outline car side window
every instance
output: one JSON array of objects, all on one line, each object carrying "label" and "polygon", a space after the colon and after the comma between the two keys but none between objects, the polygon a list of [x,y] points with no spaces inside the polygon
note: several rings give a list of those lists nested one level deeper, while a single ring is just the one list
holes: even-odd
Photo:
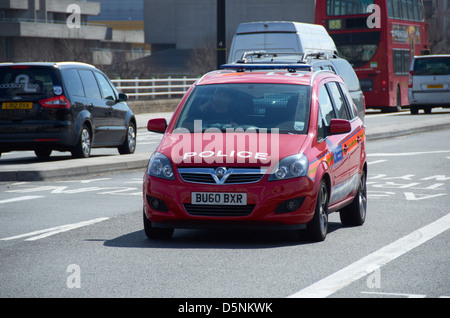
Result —
[{"label": "car side window", "polygon": [[97,77],[98,82],[103,98],[103,99],[110,100],[116,100],[114,91],[105,77],[101,74],[97,72],[94,72],[96,79]]},{"label": "car side window", "polygon": [[339,83],[339,85],[341,89],[341,91],[345,99],[348,109],[350,115],[350,119],[353,119],[357,117],[357,111],[352,99],[349,93],[347,88],[341,83]]},{"label": "car side window", "polygon": [[84,89],[78,72],[77,69],[73,68],[73,69],[62,70],[61,72],[62,72],[66,89],[68,90],[70,95],[80,96],[84,97],[85,95]]},{"label": "car side window", "polygon": [[347,106],[343,95],[338,87],[338,83],[336,82],[328,82],[327,85],[331,94],[331,96],[334,102],[335,107],[337,112],[338,118],[342,119],[346,119],[349,120],[350,118],[347,108]]},{"label": "car side window", "polygon": [[[336,118],[336,114],[333,108],[332,102],[327,89],[325,85],[322,85],[319,92],[319,108],[318,131],[318,140],[325,138],[328,133],[328,131],[331,121],[331,119]],[[319,133],[322,134],[323,135],[319,135]]]},{"label": "car side window", "polygon": [[90,98],[101,99],[101,94],[96,80],[92,71],[88,70],[79,70],[79,73],[81,77],[84,88],[86,95],[86,97]]},{"label": "car side window", "polygon": [[318,141],[322,140],[326,138],[326,132],[324,124],[324,119],[321,112],[320,107],[319,109],[319,117],[317,127],[317,139]]}]

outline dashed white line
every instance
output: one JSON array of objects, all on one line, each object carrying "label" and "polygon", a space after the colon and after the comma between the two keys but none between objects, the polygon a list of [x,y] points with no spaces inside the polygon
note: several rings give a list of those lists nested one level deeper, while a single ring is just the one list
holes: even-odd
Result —
[{"label": "dashed white line", "polygon": [[393,260],[415,248],[450,228],[450,213],[443,217],[409,234],[363,258],[358,261],[319,281],[309,286],[288,297],[290,298],[322,298],[327,297],[332,294],[374,271]]}]

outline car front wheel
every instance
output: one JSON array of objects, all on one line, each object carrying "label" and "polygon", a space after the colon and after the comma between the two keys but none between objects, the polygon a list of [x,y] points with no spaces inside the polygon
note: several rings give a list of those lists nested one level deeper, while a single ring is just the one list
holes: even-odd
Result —
[{"label": "car front wheel", "polygon": [[328,227],[328,211],[329,193],[328,188],[325,181],[323,179],[320,184],[317,199],[314,216],[311,222],[307,224],[306,232],[307,238],[313,241],[319,242],[320,241],[324,241],[327,235]]},{"label": "car front wheel", "polygon": [[173,228],[157,228],[153,227],[151,221],[147,219],[147,218],[144,211],[143,216],[144,232],[149,239],[168,239],[172,237],[174,230]]}]

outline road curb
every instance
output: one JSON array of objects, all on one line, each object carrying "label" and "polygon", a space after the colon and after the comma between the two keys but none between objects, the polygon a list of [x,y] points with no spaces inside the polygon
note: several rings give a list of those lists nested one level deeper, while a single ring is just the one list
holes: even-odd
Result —
[{"label": "road curb", "polygon": [[50,179],[98,174],[112,172],[120,172],[138,169],[144,169],[147,165],[151,154],[141,154],[139,155],[115,156],[80,159],[74,159],[69,167],[44,167],[45,163],[39,163],[32,167],[18,167],[19,165],[10,166],[8,170],[0,172],[0,181],[42,181]]},{"label": "road curb", "polygon": [[450,123],[444,123],[442,124],[436,124],[434,125],[417,127],[405,129],[396,129],[388,131],[376,133],[366,133],[366,139],[371,141],[373,140],[377,140],[389,138],[405,136],[413,134],[426,132],[439,130],[444,129],[450,127]]}]

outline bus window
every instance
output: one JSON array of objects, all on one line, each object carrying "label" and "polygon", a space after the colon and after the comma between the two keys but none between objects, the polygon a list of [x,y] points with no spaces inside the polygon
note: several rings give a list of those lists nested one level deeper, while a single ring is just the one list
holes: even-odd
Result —
[{"label": "bus window", "polygon": [[374,4],[374,0],[327,0],[327,14],[330,16],[348,15],[363,14],[367,14],[367,5]]},{"label": "bus window", "polygon": [[379,46],[380,40],[380,32],[371,32],[369,33],[353,33],[333,34],[333,38],[335,42],[336,46],[341,57],[345,59],[351,64],[354,69],[368,63],[373,57],[377,51]]}]

